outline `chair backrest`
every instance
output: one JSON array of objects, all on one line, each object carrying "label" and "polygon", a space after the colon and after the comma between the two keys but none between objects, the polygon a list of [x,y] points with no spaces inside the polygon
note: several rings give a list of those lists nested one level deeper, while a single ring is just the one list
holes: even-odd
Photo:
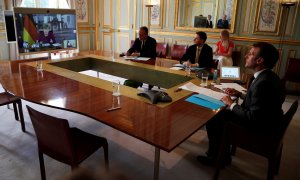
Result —
[{"label": "chair backrest", "polygon": [[241,52],[239,51],[233,51],[232,54],[233,66],[240,66]]},{"label": "chair backrest", "polygon": [[180,45],[174,44],[171,49],[171,59],[178,60],[180,60],[182,57],[186,52],[188,46],[184,45]]},{"label": "chair backrest", "polygon": [[131,40],[130,45],[130,47],[132,47],[135,41],[136,40]]},{"label": "chair backrest", "polygon": [[297,110],[298,106],[298,102],[299,101],[295,100],[289,109],[284,115],[284,119],[281,131],[280,138],[283,139],[285,133],[293,117]]},{"label": "chair backrest", "polygon": [[286,71],[284,76],[284,80],[287,81],[295,82],[298,83],[300,82],[300,70],[299,72],[300,66],[300,59],[298,58],[289,58],[288,61]]},{"label": "chair backrest", "polygon": [[166,58],[167,53],[167,49],[168,45],[167,43],[157,43],[156,45],[156,49],[157,57],[164,58]]},{"label": "chair backrest", "polygon": [[69,161],[71,160],[73,155],[72,150],[73,149],[72,144],[70,131],[69,124],[67,120],[54,117],[45,114],[35,110],[28,106],[27,107],[28,111],[35,131],[38,143],[39,150],[42,152],[55,159],[65,159]]}]

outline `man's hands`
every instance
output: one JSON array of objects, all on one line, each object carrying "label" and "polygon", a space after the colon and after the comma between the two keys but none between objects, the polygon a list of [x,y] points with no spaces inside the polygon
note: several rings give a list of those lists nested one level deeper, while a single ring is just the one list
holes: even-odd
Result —
[{"label": "man's hands", "polygon": [[242,93],[232,88],[226,88],[224,92],[228,95],[222,97],[221,100],[222,101],[227,105],[230,106],[232,105],[233,101],[230,96],[233,96],[240,97]]},{"label": "man's hands", "polygon": [[135,53],[134,51],[131,55],[128,51],[126,54],[126,56],[140,56],[140,52],[139,54],[136,50]]},{"label": "man's hands", "polygon": [[227,96],[223,96],[221,99],[221,101],[222,101],[228,106],[232,106],[230,105],[234,102],[233,101],[230,96],[226,95]]},{"label": "man's hands", "polygon": [[240,97],[242,93],[232,88],[227,88],[223,91],[230,96],[233,96]]},{"label": "man's hands", "polygon": [[189,61],[185,61],[184,63],[183,61],[183,65],[187,67],[197,67],[200,65],[197,63],[193,64]]}]

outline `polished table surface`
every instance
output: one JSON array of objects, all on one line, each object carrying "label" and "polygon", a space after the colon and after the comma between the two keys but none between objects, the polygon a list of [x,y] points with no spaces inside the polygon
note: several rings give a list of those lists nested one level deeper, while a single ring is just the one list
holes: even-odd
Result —
[{"label": "polished table surface", "polygon": [[[35,61],[31,62],[21,61],[8,61],[0,63],[0,82],[5,89],[23,99],[32,102],[44,105],[67,110],[85,115],[150,144],[160,149],[170,152],[204,125],[208,121],[220,111],[215,111],[190,103],[184,100],[192,93],[184,90],[177,92],[174,91],[184,83],[179,84],[165,90],[173,99],[173,103],[160,103],[156,105],[151,104],[145,99],[137,95],[139,90],[125,86],[121,86],[121,109],[108,112],[107,111],[112,105],[112,86],[110,82],[52,65],[50,64],[65,61],[72,61],[86,57],[90,57],[104,61],[111,61],[110,57],[106,57],[104,53],[94,52],[88,52],[72,58],[59,60],[49,60],[43,61],[43,72],[37,71],[35,67]],[[117,57],[114,62],[115,63],[127,65],[184,76],[185,72],[171,70],[160,66],[166,64],[170,65],[175,62],[170,60],[159,59],[144,64],[125,60]],[[200,84],[197,78],[193,78],[189,81]]]}]

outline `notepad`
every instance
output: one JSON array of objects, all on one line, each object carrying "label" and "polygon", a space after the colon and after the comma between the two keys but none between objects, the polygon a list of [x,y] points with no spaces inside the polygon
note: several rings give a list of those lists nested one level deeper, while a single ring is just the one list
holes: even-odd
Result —
[{"label": "notepad", "polygon": [[206,96],[202,94],[195,94],[197,95],[193,95],[186,99],[186,101],[208,108],[214,110],[216,110],[226,105],[221,101],[217,99],[212,98],[208,96]]}]

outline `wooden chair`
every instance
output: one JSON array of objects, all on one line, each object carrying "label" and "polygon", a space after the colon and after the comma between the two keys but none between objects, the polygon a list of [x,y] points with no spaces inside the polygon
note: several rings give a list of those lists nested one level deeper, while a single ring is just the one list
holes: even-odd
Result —
[{"label": "wooden chair", "polygon": [[188,47],[189,46],[184,45],[180,45],[174,44],[171,49],[171,59],[178,60],[180,60],[184,54],[185,54]]},{"label": "wooden chair", "polygon": [[73,170],[84,160],[101,147],[104,147],[104,152],[106,169],[108,169],[108,144],[106,139],[104,138],[93,135],[76,128],[70,128],[67,120],[54,117],[44,114],[35,110],[28,106],[27,107],[28,111],[35,131],[38,143],[38,150],[40,166],[41,175],[41,179],[44,180],[47,178],[46,177],[43,156],[45,154],[56,160],[66,164],[70,165]]},{"label": "wooden chair", "polygon": [[[300,59],[298,58],[289,58],[288,60],[286,69],[284,77],[283,77],[282,81],[286,88],[286,84],[289,80],[289,82],[297,83],[300,83],[300,70],[299,72],[300,66]],[[288,91],[289,94],[300,95],[300,91],[295,90],[293,91]]]},{"label": "wooden chair", "polygon": [[[1,93],[0,94],[0,106],[6,105],[13,104],[14,114],[15,114],[15,118],[17,121],[20,120],[22,131],[24,132],[26,131],[25,126],[23,114],[22,108],[22,104],[21,99],[18,98],[11,94],[7,92],[3,92]],[[19,111],[19,115],[18,113]]]},{"label": "wooden chair", "polygon": [[167,49],[168,45],[167,43],[157,43],[156,45],[156,49],[157,57],[164,58],[166,58],[167,53]]},{"label": "wooden chair", "polygon": [[131,40],[130,43],[130,49],[132,47],[135,41],[136,40]]},{"label": "wooden chair", "polygon": [[283,145],[283,139],[288,126],[298,108],[298,102],[296,99],[293,103],[289,109],[284,115],[283,121],[281,126],[275,132],[268,135],[252,131],[246,128],[239,126],[235,124],[231,123],[226,124],[221,145],[215,171],[214,179],[218,179],[220,171],[221,163],[224,158],[225,153],[227,146],[233,145],[262,156],[268,158],[268,169],[267,180],[273,180],[275,174],[278,174],[279,170],[280,163]]},{"label": "wooden chair", "polygon": [[233,66],[240,66],[241,52],[239,51],[234,51],[233,50],[232,55]]}]

